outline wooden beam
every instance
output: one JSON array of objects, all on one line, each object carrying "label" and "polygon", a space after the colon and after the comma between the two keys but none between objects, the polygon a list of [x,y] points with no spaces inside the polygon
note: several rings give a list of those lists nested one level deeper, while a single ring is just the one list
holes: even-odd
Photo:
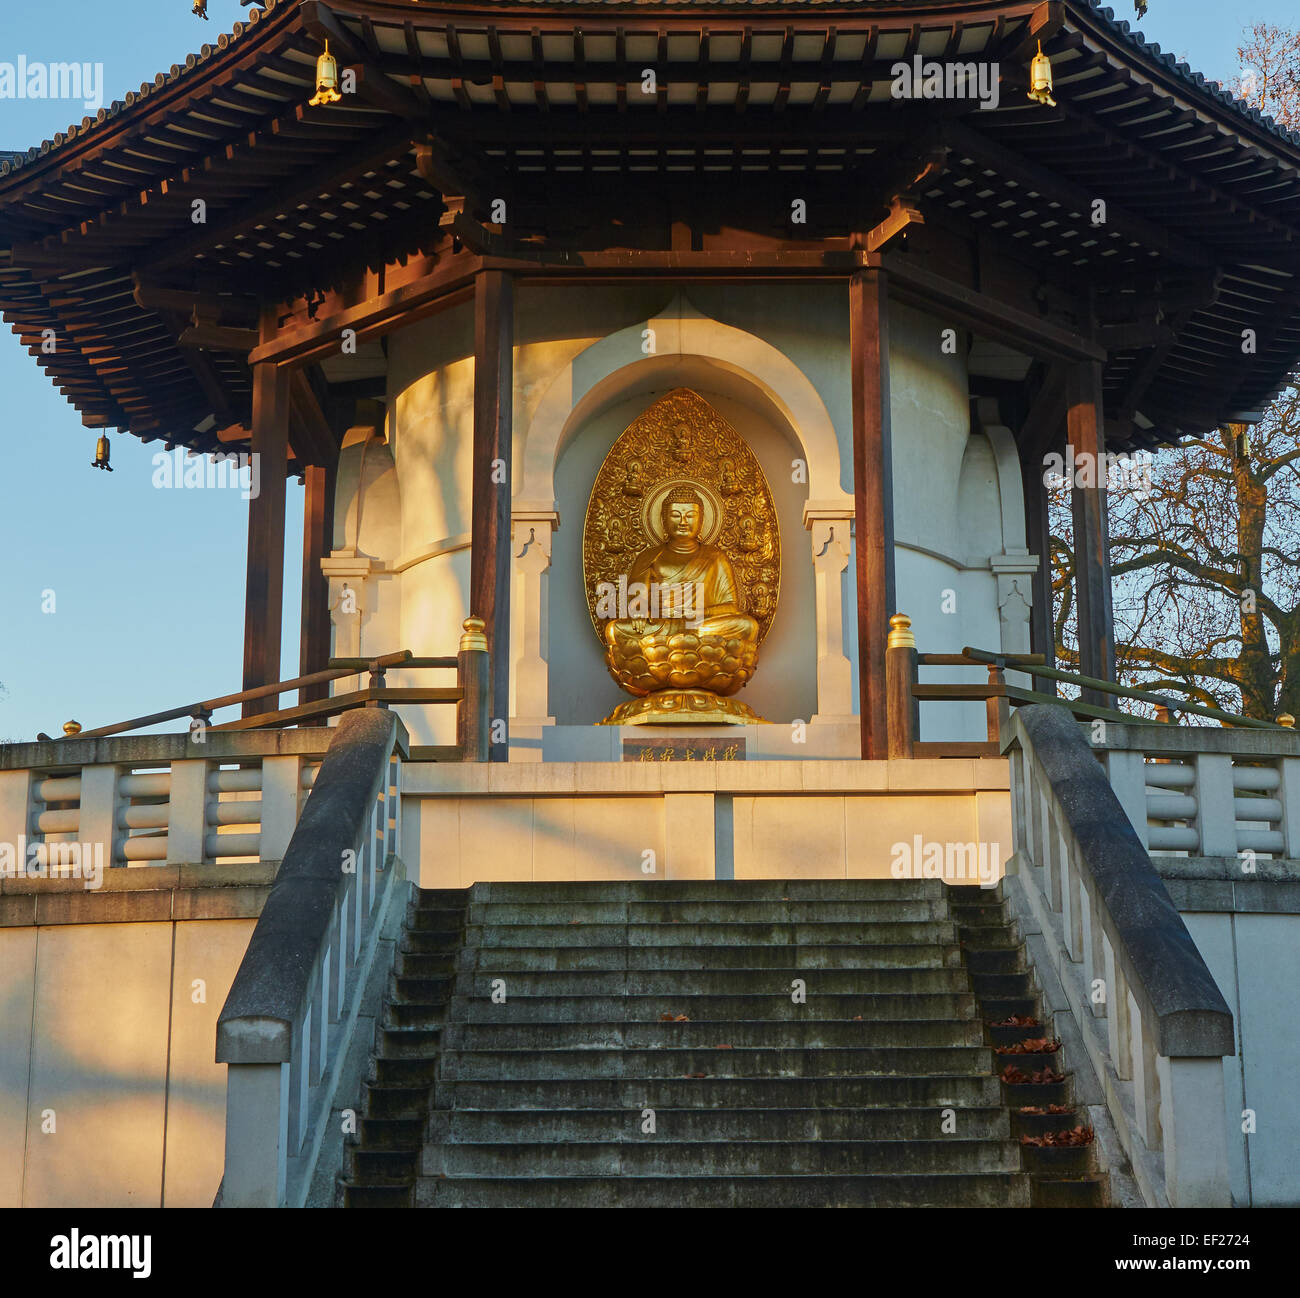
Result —
[{"label": "wooden beam", "polygon": [[[1108,681],[1115,681],[1115,657],[1107,516],[1107,491],[1101,366],[1093,362],[1070,365],[1067,377],[1067,439],[1077,467],[1092,459],[1094,487],[1080,487],[1076,482],[1071,493],[1080,670],[1081,674]],[[1098,691],[1083,690],[1083,702],[1101,705],[1106,701]]]},{"label": "wooden beam", "polygon": [[[500,271],[484,270],[475,277],[475,384],[472,470],[470,614],[484,619],[491,658],[491,716],[493,729],[509,717],[510,575],[512,426],[514,299],[512,276]],[[489,760],[508,760],[508,744],[493,742]]]},{"label": "wooden beam", "polygon": [[294,434],[294,446],[299,453],[297,457],[301,464],[331,465],[338,456],[338,442],[309,375],[317,372],[303,369],[294,369],[290,378],[290,400]]},{"label": "wooden beam", "polygon": [[1019,310],[1002,301],[910,264],[908,258],[887,253],[869,255],[869,264],[877,264],[890,273],[891,290],[895,298],[941,309],[952,324],[965,327],[991,339],[1003,342],[1034,357],[1050,360],[1084,360],[1102,362],[1106,361],[1106,352],[1094,342],[1078,333],[1044,319]]},{"label": "wooden beam", "polygon": [[[288,373],[271,363],[254,367],[251,453],[259,457],[260,491],[249,503],[243,688],[251,689],[280,680],[280,663],[283,604],[286,475],[288,447],[289,395]],[[250,709],[264,711],[278,708],[278,695],[244,704],[244,716],[251,715]],[[275,332],[274,313],[265,312],[262,328],[264,338]]]},{"label": "wooden beam", "polygon": [[355,332],[357,342],[367,341],[398,328],[403,328],[430,313],[467,300],[483,261],[469,253],[439,258],[436,265],[426,274],[396,288],[329,316],[285,330],[264,341],[249,356],[250,365],[272,360],[280,364],[305,365],[339,354],[341,335],[346,328]]},{"label": "wooden beam", "polygon": [[[331,646],[331,622],[328,602],[329,584],[321,569],[321,560],[331,552],[333,545],[333,525],[337,459],[328,464],[308,465],[304,472],[305,481],[299,674],[304,676],[325,670],[329,665]],[[303,688],[300,694],[300,704],[328,697],[328,683]]]},{"label": "wooden beam", "polygon": [[177,340],[178,347],[193,348],[216,352],[239,353],[246,355],[259,345],[259,332],[254,330],[207,324],[189,326],[182,331]]},{"label": "wooden beam", "polygon": [[895,612],[892,477],[890,429],[888,277],[882,270],[869,269],[856,272],[849,281],[855,519],[855,538],[861,749],[863,759],[882,759],[888,756],[886,677],[886,648],[890,616]]}]

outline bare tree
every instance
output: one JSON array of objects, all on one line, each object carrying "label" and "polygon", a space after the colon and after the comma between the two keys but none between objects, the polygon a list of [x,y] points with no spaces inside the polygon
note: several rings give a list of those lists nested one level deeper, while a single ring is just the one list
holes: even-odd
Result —
[{"label": "bare tree", "polygon": [[[1229,425],[1156,456],[1147,481],[1136,491],[1131,480],[1107,493],[1119,683],[1153,688],[1186,700],[1271,720],[1281,712],[1300,713],[1300,393],[1292,386],[1271,406],[1258,428]],[[1247,31],[1238,52],[1243,71],[1231,89],[1287,128],[1300,125],[1300,33],[1259,22]],[[1067,489],[1052,492],[1052,576],[1057,654],[1063,666],[1078,665],[1073,554]]]}]

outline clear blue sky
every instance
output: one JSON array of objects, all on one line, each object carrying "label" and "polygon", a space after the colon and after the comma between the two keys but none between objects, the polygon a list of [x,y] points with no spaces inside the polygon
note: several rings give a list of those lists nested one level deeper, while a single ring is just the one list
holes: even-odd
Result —
[{"label": "clear blue sky", "polygon": [[[240,688],[247,505],[237,492],[153,489],[151,457],[162,447],[113,434],[114,474],[91,470],[95,438],[9,331],[0,332],[0,667],[0,739],[32,738],[39,729],[58,735],[62,722],[74,716],[88,728]],[[235,0],[210,0],[207,24],[190,15],[190,0],[4,0],[0,27],[0,61],[103,62],[105,100],[121,97],[248,15]],[[1242,28],[1260,18],[1286,25],[1300,21],[1296,0],[1154,0],[1141,28],[1146,35],[1212,78],[1226,81],[1238,72],[1236,53]],[[0,100],[0,149],[25,149],[82,118],[84,110],[66,103]],[[301,489],[290,483],[284,677],[296,674]],[[55,613],[42,613],[43,591],[54,591]],[[1116,13],[1132,18],[1132,3],[1116,0]]]}]

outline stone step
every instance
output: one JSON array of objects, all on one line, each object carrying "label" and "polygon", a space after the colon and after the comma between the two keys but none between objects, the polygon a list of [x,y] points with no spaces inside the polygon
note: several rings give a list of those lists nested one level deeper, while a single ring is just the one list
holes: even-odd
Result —
[{"label": "stone step", "polygon": [[437,1074],[438,1066],[438,1056],[393,1059],[380,1057],[372,1058],[368,1080],[383,1086],[415,1087],[420,1086],[427,1088],[431,1086]]},{"label": "stone step", "polygon": [[[620,995],[578,993],[567,995],[531,994],[516,987],[511,977],[507,1001],[497,1004],[484,994],[453,996],[446,1013],[449,1021],[477,1023],[571,1023],[594,1022],[659,1023],[663,1014],[687,1014],[689,1021],[826,1020],[862,1021],[868,1023],[931,1020],[971,1021],[975,1018],[972,994],[873,994],[812,991],[804,1004],[793,1004],[788,986],[762,993],[719,996],[682,989],[672,994],[642,995],[632,992]],[[420,1007],[405,1026],[426,1026],[417,1016],[429,1012]]]},{"label": "stone step", "polygon": [[528,1178],[422,1177],[417,1181],[415,1201],[418,1207],[738,1207],[757,1208],[826,1207],[1010,1207],[1030,1205],[1028,1180],[1017,1172],[916,1175],[711,1177],[707,1176],[569,1178],[538,1176]]},{"label": "stone step", "polygon": [[699,1078],[636,1076],[576,1079],[548,1077],[527,1079],[440,1077],[434,1088],[434,1104],[438,1110],[624,1109],[758,1109],[911,1108],[932,1111],[939,1108],[972,1109],[1002,1105],[1002,1087],[992,1073],[936,1076],[919,1073],[909,1076],[727,1077],[711,1075]]},{"label": "stone step", "polygon": [[[969,976],[977,996],[981,1001],[1031,998],[1035,997],[1035,987],[1029,971],[1013,973],[987,973],[971,969]],[[984,1017],[995,1017],[987,1009]]]},{"label": "stone step", "polygon": [[640,900],[719,902],[756,899],[837,901],[861,899],[866,901],[905,900],[947,900],[946,885],[935,880],[847,879],[798,879],[790,880],[677,880],[562,882],[553,883],[517,882],[476,883],[470,891],[470,902],[598,902]]},{"label": "stone step", "polygon": [[929,921],[922,923],[849,923],[845,922],[767,923],[760,922],[584,924],[576,922],[552,924],[466,924],[464,944],[486,951],[496,948],[620,948],[693,946],[703,948],[766,946],[815,946],[852,945],[861,949],[864,958],[871,959],[873,950],[912,946],[938,950],[957,947],[956,926],[949,921]]},{"label": "stone step", "polygon": [[363,1120],[397,1120],[414,1119],[422,1123],[427,1112],[430,1092],[430,1087],[427,1083],[382,1085],[372,1082],[365,1086],[362,1110],[364,1115]]},{"label": "stone step", "polygon": [[701,924],[728,922],[772,924],[791,923],[849,923],[853,924],[950,922],[948,909],[942,899],[913,899],[853,900],[832,902],[781,898],[736,899],[729,902],[655,899],[591,902],[554,902],[548,898],[530,902],[474,902],[467,908],[468,925],[552,924],[614,925],[674,923]]},{"label": "stone step", "polygon": [[980,1013],[986,1022],[1001,1022],[1012,1016],[1040,1018],[1038,995],[1020,995],[1018,996],[984,996],[979,999]]},{"label": "stone step", "polygon": [[390,974],[386,989],[386,1000],[390,1003],[400,1003],[411,1006],[435,1007],[444,1003],[458,980],[455,974],[449,973],[427,977],[399,976]]},{"label": "stone step", "polygon": [[[444,1030],[444,1050],[521,1050],[534,1051],[598,1049],[602,1050],[711,1049],[724,1042],[734,1047],[801,1050],[855,1047],[884,1048],[933,1047],[983,1047],[983,1035],[979,1023],[951,1020],[861,1021],[784,1019],[749,1021],[630,1022],[452,1023]],[[393,1034],[399,1047],[389,1054],[412,1054],[401,1034]]]},{"label": "stone step", "polygon": [[[931,1047],[830,1047],[678,1048],[669,1046],[660,1049],[616,1048],[494,1050],[459,1050],[442,1055],[439,1074],[442,1079],[484,1080],[497,1078],[590,1080],[631,1076],[670,1079],[700,1074],[718,1078],[911,1076],[925,1074],[968,1076],[989,1073],[992,1053],[983,1046]],[[433,1061],[403,1060],[378,1060],[379,1081],[418,1080],[417,1067],[433,1068]]]},{"label": "stone step", "polygon": [[445,1007],[439,1004],[390,1000],[384,1006],[380,1022],[384,1028],[413,1029],[429,1029],[442,1026],[447,1014]]},{"label": "stone step", "polygon": [[1073,1178],[1035,1178],[1032,1187],[1033,1206],[1043,1208],[1106,1208],[1110,1206],[1109,1178],[1102,1174]]},{"label": "stone step", "polygon": [[403,932],[398,944],[398,950],[427,955],[446,954],[450,960],[463,944],[459,933],[453,938],[448,938],[440,931],[426,931],[408,928]]},{"label": "stone step", "polygon": [[[839,968],[810,964],[803,966],[703,968],[697,964],[685,967],[637,967],[625,969],[576,969],[542,963],[522,969],[493,966],[486,970],[460,971],[453,982],[456,998],[491,1000],[498,978],[503,984],[507,1001],[530,996],[607,995],[665,996],[766,994],[789,998],[794,981],[802,982],[809,997],[826,994],[850,994],[862,996],[918,996],[971,994],[967,973],[959,967],[880,969]],[[433,995],[420,984],[422,995]]]},{"label": "stone step", "polygon": [[[1011,1142],[957,1139],[898,1141],[843,1140],[767,1141],[755,1139],[682,1141],[647,1135],[639,1140],[604,1142],[562,1141],[547,1147],[545,1164],[547,1177],[625,1176],[730,1177],[990,1173],[1018,1172],[1021,1168],[1019,1147]],[[529,1177],[537,1174],[537,1148],[511,1142],[428,1146],[420,1169],[422,1176]],[[402,1155],[374,1155],[377,1161],[368,1165],[366,1154],[357,1155],[357,1170],[406,1167]]]},{"label": "stone step", "polygon": [[922,943],[905,945],[736,945],[709,947],[702,945],[587,946],[583,945],[467,948],[460,955],[459,968],[500,973],[546,969],[618,971],[623,970],[695,970],[702,971],[776,969],[798,976],[809,970],[836,969],[861,971],[961,970],[961,955],[957,946]]},{"label": "stone step", "polygon": [[1097,1166],[1096,1144],[1057,1147],[1022,1145],[1020,1147],[1024,1170],[1051,1179],[1072,1179],[1096,1172]]},{"label": "stone step", "polygon": [[413,1208],[414,1187],[410,1184],[394,1185],[358,1185],[342,1179],[340,1185],[344,1207],[380,1209]]},{"label": "stone step", "polygon": [[[712,1140],[869,1140],[901,1142],[949,1138],[940,1128],[946,1119],[936,1108],[691,1108],[655,1108],[656,1135],[683,1141]],[[643,1130],[645,1105],[624,1109],[561,1109],[437,1110],[430,1117],[427,1134],[431,1143],[506,1143],[547,1146],[563,1141],[648,1140]],[[1006,1110],[996,1106],[956,1109],[954,1139],[1003,1141],[1013,1139],[1013,1127]]]},{"label": "stone step", "polygon": [[355,1184],[378,1186],[389,1184],[410,1184],[417,1174],[421,1155],[418,1149],[398,1150],[392,1149],[360,1148],[348,1145],[345,1149],[345,1178]]},{"label": "stone step", "polygon": [[433,889],[417,888],[412,891],[414,904],[421,907],[438,908],[462,908],[468,903],[471,889],[467,888],[457,889]]},{"label": "stone step", "polygon": [[357,1137],[361,1146],[369,1148],[390,1150],[405,1149],[418,1149],[421,1145],[426,1123],[421,1117],[399,1117],[395,1118],[363,1117],[360,1122]]},{"label": "stone step", "polygon": [[965,949],[966,965],[973,977],[984,974],[1006,975],[1026,972],[1028,967],[1026,957],[1023,947],[1017,945],[994,949],[980,949],[967,945]]},{"label": "stone step", "polygon": [[378,1044],[382,1057],[389,1059],[425,1059],[438,1050],[447,1029],[440,1025],[422,1028],[406,1027],[389,1027],[381,1025],[377,1030]]}]

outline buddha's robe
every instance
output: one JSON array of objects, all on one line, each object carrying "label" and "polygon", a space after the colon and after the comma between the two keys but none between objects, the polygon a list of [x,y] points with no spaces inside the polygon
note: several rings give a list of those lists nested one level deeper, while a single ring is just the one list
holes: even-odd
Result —
[{"label": "buddha's robe", "polygon": [[[756,620],[740,611],[738,589],[733,567],[723,550],[701,544],[688,553],[678,552],[667,543],[640,553],[628,574],[629,587],[642,583],[659,587],[660,616],[657,620],[633,619],[610,621],[605,634],[612,644],[615,638],[639,641],[648,635],[666,638],[689,629],[700,635],[713,635],[725,640],[755,641],[759,630]],[[680,601],[687,588],[693,588],[693,598],[702,594],[702,608],[684,608]]]}]

